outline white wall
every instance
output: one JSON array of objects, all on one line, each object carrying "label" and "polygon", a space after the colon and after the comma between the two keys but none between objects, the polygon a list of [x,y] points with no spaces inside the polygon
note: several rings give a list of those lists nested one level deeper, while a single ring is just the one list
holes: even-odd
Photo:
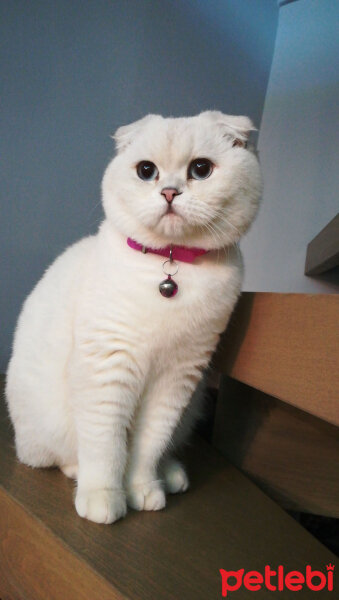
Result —
[{"label": "white wall", "polygon": [[307,243],[338,213],[339,162],[338,157],[339,133],[338,121],[339,113],[338,80],[339,76],[339,2],[335,0],[300,0],[280,8],[276,43],[259,138],[259,149],[265,184],[264,199],[258,219],[242,244],[246,266],[245,289],[250,291],[299,292],[332,293],[339,289],[338,269],[316,279],[303,276]]}]

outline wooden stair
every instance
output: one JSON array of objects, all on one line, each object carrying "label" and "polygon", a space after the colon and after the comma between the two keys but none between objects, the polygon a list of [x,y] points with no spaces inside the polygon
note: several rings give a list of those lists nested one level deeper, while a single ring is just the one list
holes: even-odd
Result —
[{"label": "wooden stair", "polygon": [[[335,563],[335,556],[203,440],[197,438],[187,450],[185,458],[192,484],[187,494],[170,497],[165,510],[153,513],[130,511],[125,519],[110,526],[93,524],[78,517],[73,506],[74,484],[55,469],[31,469],[19,463],[16,459],[10,422],[2,400],[0,422],[0,600],[213,600],[221,598],[221,580],[219,569],[234,570],[242,569],[263,571],[266,565],[305,572],[306,564],[325,572],[327,563]],[[243,588],[234,597],[240,600],[272,598],[272,593],[265,588],[254,593]],[[294,598],[296,593],[287,590],[277,593],[280,599]],[[298,598],[309,599],[311,592],[306,588],[298,592]],[[335,594],[323,590],[322,595]]]},{"label": "wooden stair", "polygon": [[339,294],[242,293],[214,359],[214,367],[222,374],[214,423],[213,444],[232,464],[239,468],[284,508],[330,517],[339,517],[339,481],[338,474],[339,438]]}]

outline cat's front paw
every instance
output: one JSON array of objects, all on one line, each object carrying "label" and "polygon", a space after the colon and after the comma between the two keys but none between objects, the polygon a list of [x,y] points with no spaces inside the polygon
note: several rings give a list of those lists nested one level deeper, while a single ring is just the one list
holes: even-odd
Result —
[{"label": "cat's front paw", "polygon": [[152,481],[147,483],[130,486],[127,491],[127,502],[130,507],[136,510],[147,510],[151,511],[160,510],[164,508],[166,504],[166,497],[160,481]]},{"label": "cat's front paw", "polygon": [[76,495],[75,506],[78,514],[82,517],[97,523],[110,524],[123,517],[124,517],[127,511],[126,498],[124,492],[119,490],[114,490],[104,489],[102,490],[96,490],[86,491],[78,490]]},{"label": "cat's front paw", "polygon": [[185,492],[189,486],[189,482],[188,477],[184,468],[181,463],[173,459],[168,459],[165,463],[163,467],[163,475],[165,482],[165,488],[167,492],[173,494]]}]

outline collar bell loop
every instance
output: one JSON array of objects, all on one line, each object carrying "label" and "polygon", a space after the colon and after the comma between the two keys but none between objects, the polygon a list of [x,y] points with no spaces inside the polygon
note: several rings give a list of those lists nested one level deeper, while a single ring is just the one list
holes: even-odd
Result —
[{"label": "collar bell loop", "polygon": [[[170,253],[170,258],[163,262],[163,271],[166,276],[167,274],[167,279],[160,282],[159,286],[159,290],[162,296],[169,298],[173,297],[177,294],[178,290],[178,284],[171,278],[176,275],[179,267],[177,263],[175,262]],[[167,265],[172,268],[167,269],[166,266]]]}]

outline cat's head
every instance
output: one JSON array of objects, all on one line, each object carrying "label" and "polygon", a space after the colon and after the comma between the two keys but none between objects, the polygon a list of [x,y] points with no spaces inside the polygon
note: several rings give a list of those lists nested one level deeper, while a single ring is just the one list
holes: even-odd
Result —
[{"label": "cat's head", "polygon": [[262,181],[258,161],[254,153],[246,148],[249,132],[255,128],[247,117],[226,115],[216,111],[206,111],[197,116],[185,118],[166,118],[156,115],[149,115],[134,123],[119,128],[114,135],[118,153],[106,169],[102,185],[104,210],[108,219],[125,235],[147,246],[158,247],[174,244],[199,247],[207,249],[218,248],[235,243],[248,228],[256,213],[262,189]]}]

